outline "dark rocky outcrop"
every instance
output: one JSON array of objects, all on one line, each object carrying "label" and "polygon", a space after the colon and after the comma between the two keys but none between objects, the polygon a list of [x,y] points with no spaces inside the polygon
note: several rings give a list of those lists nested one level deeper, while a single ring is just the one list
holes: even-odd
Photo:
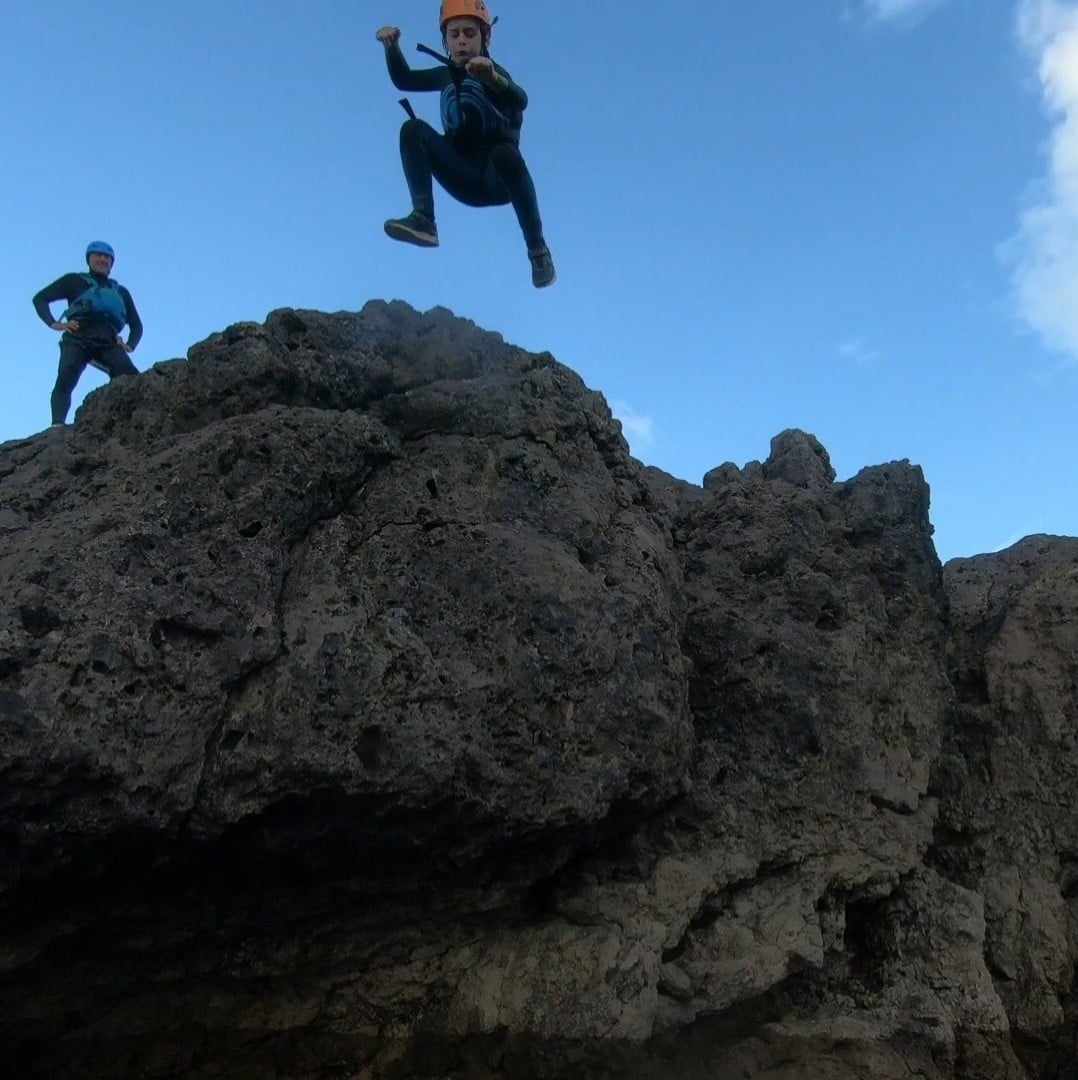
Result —
[{"label": "dark rocky outcrop", "polygon": [[1078,539],[1034,537],[1001,554],[939,565],[931,540],[927,484],[908,462],[879,466],[838,484],[823,445],[800,431],[778,435],[766,462],[713,469],[701,489],[634,462],[604,401],[552,357],[523,352],[447,313],[373,302],[360,315],[284,311],[211,337],[188,356],[92,394],[72,429],[0,446],[0,1035],[20,1076],[552,1080],[558,1078],[1076,1080],[1078,1016]]}]

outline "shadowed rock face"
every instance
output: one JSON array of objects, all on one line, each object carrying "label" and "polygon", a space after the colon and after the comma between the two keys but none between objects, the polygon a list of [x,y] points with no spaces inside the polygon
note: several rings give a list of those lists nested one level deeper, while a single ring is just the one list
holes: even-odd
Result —
[{"label": "shadowed rock face", "polygon": [[908,462],[879,466],[838,484],[823,445],[800,431],[777,436],[767,462],[713,469],[700,489],[634,462],[603,399],[549,356],[526,353],[444,312],[373,302],[360,315],[283,311],[212,337],[188,356],[91,395],[72,429],[0,447],[0,1036],[22,1075],[60,1077],[650,1078],[1074,1080],[1078,1023],[1078,818],[1072,800],[1078,771],[1078,541],[1035,537],[1004,553],[940,566],[932,548],[927,485]]},{"label": "shadowed rock face", "polygon": [[946,793],[932,855],[942,873],[983,895],[986,921],[985,959],[1009,1017],[1019,1053],[1031,1076],[1078,1077],[1078,977],[1078,693],[1078,540],[1034,535],[1000,554],[952,561],[945,570],[954,628],[949,658],[958,697],[933,784]]}]

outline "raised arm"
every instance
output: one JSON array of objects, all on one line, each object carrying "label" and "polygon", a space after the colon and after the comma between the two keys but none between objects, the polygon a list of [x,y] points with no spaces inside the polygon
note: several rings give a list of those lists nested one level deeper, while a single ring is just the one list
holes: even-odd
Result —
[{"label": "raised arm", "polygon": [[500,108],[521,112],[527,107],[528,97],[524,90],[515,83],[507,71],[488,57],[475,57],[468,61],[466,68],[468,74],[482,82],[487,88],[490,95]]},{"label": "raised arm", "polygon": [[393,27],[384,27],[377,32],[377,38],[384,46],[388,71],[394,86],[399,90],[406,92],[440,91],[452,80],[448,69],[442,68],[413,70],[406,60],[400,47],[400,29]]}]

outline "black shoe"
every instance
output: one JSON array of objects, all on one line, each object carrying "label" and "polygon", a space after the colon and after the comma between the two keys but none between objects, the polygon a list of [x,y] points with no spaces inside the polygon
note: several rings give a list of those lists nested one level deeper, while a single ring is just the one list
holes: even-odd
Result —
[{"label": "black shoe", "polygon": [[418,211],[414,211],[402,219],[391,219],[386,221],[384,227],[386,234],[392,239],[409,243],[419,246],[431,248],[439,246],[439,240],[435,223]]},{"label": "black shoe", "polygon": [[532,283],[537,288],[542,288],[552,285],[556,279],[556,273],[551,254],[548,248],[545,246],[528,253],[532,268]]}]

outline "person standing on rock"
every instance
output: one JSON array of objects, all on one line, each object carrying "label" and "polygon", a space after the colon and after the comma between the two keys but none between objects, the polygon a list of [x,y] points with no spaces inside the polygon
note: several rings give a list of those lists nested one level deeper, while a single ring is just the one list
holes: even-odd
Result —
[{"label": "person standing on rock", "polygon": [[[65,423],[73,391],[88,363],[105,372],[111,380],[117,376],[138,373],[128,354],[134,351],[143,333],[143,327],[130,292],[109,277],[115,258],[113,247],[101,241],[93,241],[86,249],[88,272],[66,274],[41,290],[33,298],[34,308],[45,325],[61,334],[58,376],[51,395],[52,428],[61,427]],[[54,319],[49,304],[61,300],[69,304],[58,322]],[[126,343],[119,335],[125,326],[131,327]]]},{"label": "person standing on rock", "polygon": [[415,116],[406,100],[402,102],[410,117],[401,128],[400,143],[402,162],[414,209],[407,217],[385,221],[385,231],[391,238],[423,247],[436,247],[439,243],[434,211],[433,178],[455,199],[474,207],[513,205],[527,245],[533,284],[540,289],[554,283],[556,276],[551,253],[545,241],[534,184],[519,148],[520,132],[529,97],[490,56],[489,49],[494,22],[485,0],[441,0],[440,25],[447,58],[420,47],[443,62],[438,68],[412,70],[400,49],[400,29],[386,26],[375,35],[384,47],[390,78],[398,89],[407,92],[439,91],[444,136]]}]

